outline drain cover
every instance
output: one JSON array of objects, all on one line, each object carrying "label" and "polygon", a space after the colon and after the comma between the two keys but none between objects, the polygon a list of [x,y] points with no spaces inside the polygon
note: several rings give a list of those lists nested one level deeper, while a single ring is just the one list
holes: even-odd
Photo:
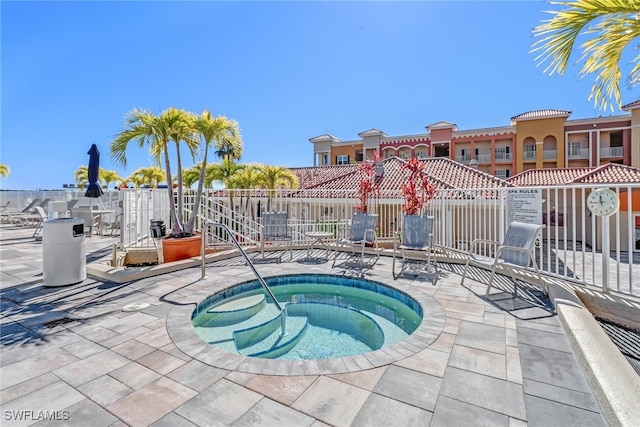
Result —
[{"label": "drain cover", "polygon": [[639,375],[640,375],[640,331],[635,329],[616,324],[608,320],[597,317],[595,318],[609,337],[620,350],[622,354],[626,357]]},{"label": "drain cover", "polygon": [[130,312],[142,310],[148,307],[149,307],[150,304],[145,302],[135,302],[137,303],[132,303],[124,306],[122,309],[123,312]]}]

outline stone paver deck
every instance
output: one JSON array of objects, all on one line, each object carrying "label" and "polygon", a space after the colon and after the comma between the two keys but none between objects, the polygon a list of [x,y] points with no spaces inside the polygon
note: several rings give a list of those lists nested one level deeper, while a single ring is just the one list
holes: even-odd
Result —
[{"label": "stone paver deck", "polygon": [[[514,299],[506,279],[496,286],[488,298],[483,297],[486,287],[473,279],[460,286],[459,266],[442,265],[436,283],[422,279],[393,281],[390,259],[382,257],[372,269],[365,270],[365,276],[416,295],[433,318],[426,318],[414,340],[381,353],[375,352],[348,360],[296,362],[265,361],[230,355],[204,346],[188,325],[191,311],[204,295],[254,277],[239,257],[210,264],[207,269],[208,278],[201,281],[198,267],[120,285],[90,278],[75,286],[48,288],[42,286],[42,246],[32,238],[30,230],[3,224],[0,228],[1,331],[0,364],[0,413],[2,425],[147,426],[238,425],[289,426],[449,426],[472,425],[532,426],[607,425],[600,408],[548,300],[535,290],[524,287]],[[307,251],[297,251],[292,262],[256,264],[263,276],[296,273],[352,274],[347,269],[331,268],[331,262],[309,265],[301,262]],[[95,236],[85,241],[89,258],[108,252],[115,239]],[[137,312],[122,312],[125,304],[147,302],[150,306]]]}]

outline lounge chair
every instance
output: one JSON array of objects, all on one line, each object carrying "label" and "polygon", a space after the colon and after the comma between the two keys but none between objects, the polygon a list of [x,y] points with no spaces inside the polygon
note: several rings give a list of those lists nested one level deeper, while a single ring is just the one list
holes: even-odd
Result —
[{"label": "lounge chair", "polygon": [[38,218],[34,220],[33,224],[36,226],[35,231],[34,229],[33,237],[39,237],[39,235],[43,228],[43,223],[48,219],[48,215],[47,214],[41,206],[36,206],[34,208],[37,214]]},{"label": "lounge chair", "polygon": [[16,224],[20,224],[20,217],[25,214],[32,214],[33,207],[37,205],[40,202],[40,198],[35,198],[25,206],[22,210],[18,210],[14,211],[8,210],[0,213],[0,218],[2,222],[7,222]]},{"label": "lounge chair", "polygon": [[263,212],[261,217],[262,219],[262,223],[260,231],[261,252],[264,259],[264,253],[265,243],[275,244],[280,243],[288,244],[289,248],[290,256],[292,260],[292,230],[288,223],[288,212]]},{"label": "lounge chair", "polygon": [[[394,248],[392,266],[392,273],[395,280],[409,269],[413,275],[418,275],[422,273],[420,267],[424,267],[424,273],[433,270],[437,271],[437,265],[431,261],[431,253],[433,249],[433,239],[434,217],[430,216],[406,215],[403,220],[402,231],[396,234],[396,239],[394,239]],[[426,263],[424,260],[407,257],[412,252],[426,252]],[[396,264],[400,264],[400,270],[396,275]]]},{"label": "lounge chair", "polygon": [[[531,264],[537,276],[541,290],[548,291],[538,268],[535,258],[536,241],[545,226],[514,221],[508,227],[502,244],[496,241],[477,239],[471,243],[460,285],[464,284],[469,265],[491,269],[491,274],[485,295],[488,296],[498,267],[509,272],[514,284],[514,291],[517,292],[517,285],[514,273],[518,270],[527,270]],[[482,245],[486,249],[491,248],[490,256],[484,256],[477,253],[478,245]]]},{"label": "lounge chair", "polygon": [[[358,265],[361,271],[365,265],[365,247],[375,247],[375,258],[371,265],[373,265],[379,258],[379,249],[375,230],[378,218],[378,214],[371,214],[355,213],[352,218],[350,226],[347,227],[348,233],[348,237],[337,239],[337,247],[349,247],[351,250],[351,258],[358,258]],[[337,250],[333,262],[332,269],[335,265],[339,253]],[[359,247],[359,256],[354,250]]]}]

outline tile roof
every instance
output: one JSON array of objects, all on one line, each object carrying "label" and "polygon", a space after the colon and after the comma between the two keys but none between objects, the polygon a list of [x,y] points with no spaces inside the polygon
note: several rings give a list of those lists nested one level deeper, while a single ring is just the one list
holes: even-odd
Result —
[{"label": "tile roof", "polygon": [[309,139],[310,142],[317,142],[326,141],[337,142],[341,141],[340,139],[330,134],[323,134]]},{"label": "tile roof", "polygon": [[[447,158],[431,158],[422,161],[426,163],[425,172],[428,176],[430,183],[438,190],[448,189],[497,188],[511,186],[505,181]],[[336,192],[347,190],[357,191],[360,179],[360,173],[357,165],[329,166],[310,168],[293,168],[292,170],[299,178],[300,183],[299,190],[307,190],[308,196],[321,198],[334,197]],[[405,182],[407,172],[402,167],[407,162],[397,157],[391,157],[383,160],[384,168],[384,177],[380,185],[381,192],[391,196],[399,197],[401,184]]]},{"label": "tile roof", "polygon": [[536,110],[523,113],[512,117],[511,120],[523,120],[536,119],[556,117],[568,117],[571,113],[571,111],[565,110],[543,109],[545,110]]},{"label": "tile roof", "polygon": [[579,168],[558,168],[536,169],[529,169],[506,179],[506,181],[516,186],[538,186],[561,185],[569,183],[582,176],[595,168],[591,167],[581,167]]},{"label": "tile roof", "polygon": [[640,169],[630,166],[613,163],[609,163],[598,167],[572,182],[577,183],[640,183]]},{"label": "tile roof", "polygon": [[507,182],[516,186],[537,186],[564,185],[572,183],[586,183],[603,184],[607,183],[611,184],[618,183],[640,183],[640,169],[625,165],[609,163],[598,167],[567,168],[547,169],[534,169],[528,170],[507,179]]},{"label": "tile roof", "polygon": [[457,125],[454,123],[449,122],[445,121],[440,121],[427,126],[426,125],[426,129],[429,130],[438,129],[451,128],[455,130],[458,130]]},{"label": "tile roof", "polygon": [[621,109],[624,110],[631,110],[636,108],[640,108],[640,100],[637,100],[635,101],[622,106]]}]

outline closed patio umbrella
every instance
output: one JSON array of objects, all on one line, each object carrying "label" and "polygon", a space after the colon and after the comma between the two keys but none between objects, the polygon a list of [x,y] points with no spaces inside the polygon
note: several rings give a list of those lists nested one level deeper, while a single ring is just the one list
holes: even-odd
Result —
[{"label": "closed patio umbrella", "polygon": [[100,197],[103,193],[101,187],[99,183],[99,172],[100,154],[95,144],[93,144],[87,154],[91,155],[90,156],[88,168],[88,185],[87,189],[85,193],[85,197],[96,198]]}]

